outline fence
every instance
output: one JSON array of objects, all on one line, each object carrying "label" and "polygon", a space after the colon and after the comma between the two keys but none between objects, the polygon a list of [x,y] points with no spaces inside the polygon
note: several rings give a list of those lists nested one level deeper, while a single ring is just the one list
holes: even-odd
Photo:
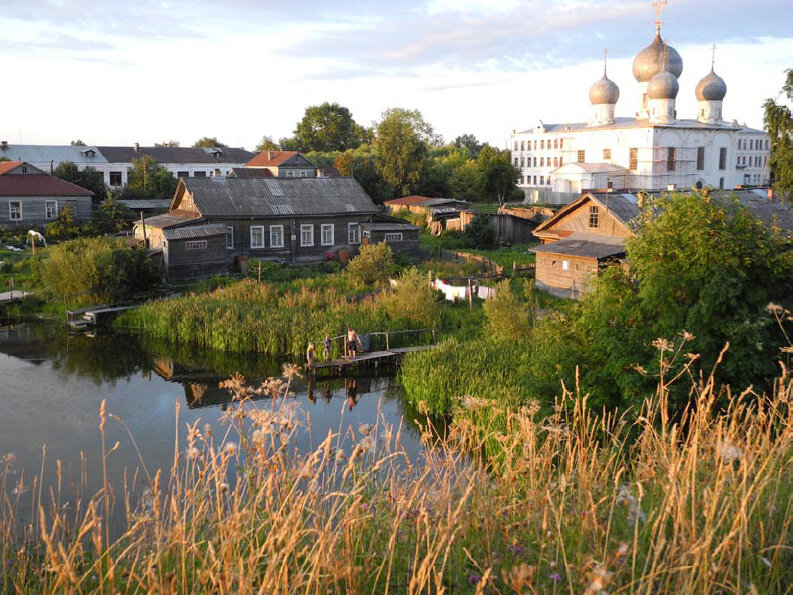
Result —
[{"label": "fence", "polygon": [[431,248],[421,251],[421,256],[422,260],[437,260],[443,262],[460,262],[464,261],[471,262],[477,262],[483,270],[490,276],[501,277],[504,273],[504,267],[496,263],[485,256],[461,251],[452,251],[439,248]]}]

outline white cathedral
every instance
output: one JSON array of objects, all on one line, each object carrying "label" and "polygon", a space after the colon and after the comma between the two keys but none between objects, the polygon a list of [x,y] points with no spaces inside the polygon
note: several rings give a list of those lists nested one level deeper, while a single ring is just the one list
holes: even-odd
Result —
[{"label": "white cathedral", "polygon": [[512,133],[510,143],[514,165],[520,170],[519,184],[535,201],[551,197],[550,193],[578,194],[586,190],[605,189],[660,190],[710,187],[730,189],[740,187],[769,185],[769,141],[766,132],[723,120],[723,103],[727,90],[725,82],[713,70],[700,80],[695,89],[698,105],[696,119],[679,119],[675,105],[684,63],[678,52],[661,39],[659,17],[653,42],[635,57],[632,73],[642,88],[642,100],[635,117],[615,117],[615,110],[620,94],[619,87],[604,74],[590,89],[591,117],[588,123],[548,124],[541,122],[533,129]]}]

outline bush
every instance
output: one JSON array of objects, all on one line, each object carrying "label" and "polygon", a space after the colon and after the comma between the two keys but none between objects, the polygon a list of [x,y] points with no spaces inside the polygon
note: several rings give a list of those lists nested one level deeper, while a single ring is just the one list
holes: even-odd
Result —
[{"label": "bush", "polygon": [[494,234],[489,222],[489,218],[485,215],[475,215],[474,220],[467,226],[464,233],[467,239],[472,243],[474,247],[488,249],[494,247]]},{"label": "bush", "polygon": [[[410,268],[399,277],[397,285],[394,290],[387,290],[377,299],[377,303],[380,308],[389,318],[407,320],[416,325],[425,328],[434,326],[441,316],[440,306],[436,300],[434,290],[430,288],[426,277],[415,268]],[[421,307],[416,306],[421,303]]]},{"label": "bush", "polygon": [[76,301],[80,303],[99,302],[112,302],[130,297],[134,293],[148,289],[156,283],[160,276],[159,272],[147,257],[145,251],[127,247],[123,240],[104,237],[98,238],[83,238],[66,242],[46,249],[48,256],[41,264],[41,278],[50,295],[59,296],[80,294]]},{"label": "bush", "polygon": [[393,250],[384,242],[376,244],[362,246],[358,255],[348,265],[345,274],[350,280],[363,285],[369,285],[379,282],[383,282],[395,275],[398,269],[394,259]]},{"label": "bush", "polygon": [[495,298],[484,302],[484,308],[488,321],[488,326],[493,335],[506,339],[524,339],[528,337],[531,329],[529,311],[529,306],[517,298],[511,289],[509,281],[503,281],[497,285]]}]

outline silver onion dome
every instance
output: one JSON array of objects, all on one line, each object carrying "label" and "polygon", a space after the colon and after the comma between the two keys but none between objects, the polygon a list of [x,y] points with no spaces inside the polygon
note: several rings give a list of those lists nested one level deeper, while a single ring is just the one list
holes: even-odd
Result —
[{"label": "silver onion dome", "polygon": [[699,101],[722,101],[726,95],[727,89],[725,81],[714,73],[713,68],[709,74],[699,81],[696,87],[696,96]]},{"label": "silver onion dome", "polygon": [[664,70],[653,76],[649,83],[647,89],[647,95],[649,99],[675,99],[679,91],[679,83],[676,76],[667,70]]},{"label": "silver onion dome", "polygon": [[616,104],[620,96],[619,87],[604,74],[603,77],[591,86],[589,93],[590,102],[594,105],[605,104]]},{"label": "silver onion dome", "polygon": [[665,44],[657,33],[652,43],[638,54],[634,60],[633,65],[633,74],[637,81],[641,83],[650,81],[653,77],[664,69],[664,65],[666,62],[666,69],[678,79],[683,72],[683,62],[681,57],[677,51],[672,47]]}]

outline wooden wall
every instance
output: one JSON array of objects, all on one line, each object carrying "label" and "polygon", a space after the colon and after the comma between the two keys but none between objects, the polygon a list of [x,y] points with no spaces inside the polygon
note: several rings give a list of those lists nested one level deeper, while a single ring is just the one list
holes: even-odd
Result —
[{"label": "wooden wall", "polygon": [[[393,232],[402,234],[403,241],[388,241],[387,243],[392,249],[395,254],[400,254],[404,255],[414,264],[419,262],[421,258],[420,254],[419,239],[419,230],[407,231]],[[372,231],[367,243],[374,244],[386,241],[385,234],[392,232],[378,231]]]},{"label": "wooden wall", "polygon": [[[226,237],[221,235],[203,238],[169,240],[164,254],[166,273],[169,278],[185,278],[201,276],[208,276],[228,272],[230,264],[226,253]],[[186,242],[207,240],[207,249],[186,249]]]},{"label": "wooden wall", "polygon": [[536,228],[537,224],[526,219],[504,214],[492,214],[488,216],[490,225],[495,235],[495,239],[498,244],[525,244],[534,243],[536,240],[531,232]]},{"label": "wooden wall", "polygon": [[586,200],[578,207],[547,228],[547,231],[580,231],[614,237],[628,237],[631,235],[624,225],[603,207],[599,207],[599,224],[598,228],[589,228],[589,206],[595,204],[590,200]]},{"label": "wooden wall", "polygon": [[[0,225],[4,228],[28,228],[32,226],[38,226],[57,221],[57,219],[46,219],[46,201],[57,200],[58,208],[63,209],[66,205],[70,206],[75,222],[87,222],[92,217],[93,205],[91,197],[36,197],[26,196],[24,197],[6,197],[0,198]],[[9,202],[22,202],[22,221],[11,221]]]},{"label": "wooden wall", "polygon": [[[598,259],[547,253],[537,253],[536,266],[536,283],[538,288],[550,290],[557,294],[561,291],[569,297],[576,297],[580,294],[585,292],[589,278],[598,274]],[[564,269],[564,262],[568,262],[568,269]]]}]

